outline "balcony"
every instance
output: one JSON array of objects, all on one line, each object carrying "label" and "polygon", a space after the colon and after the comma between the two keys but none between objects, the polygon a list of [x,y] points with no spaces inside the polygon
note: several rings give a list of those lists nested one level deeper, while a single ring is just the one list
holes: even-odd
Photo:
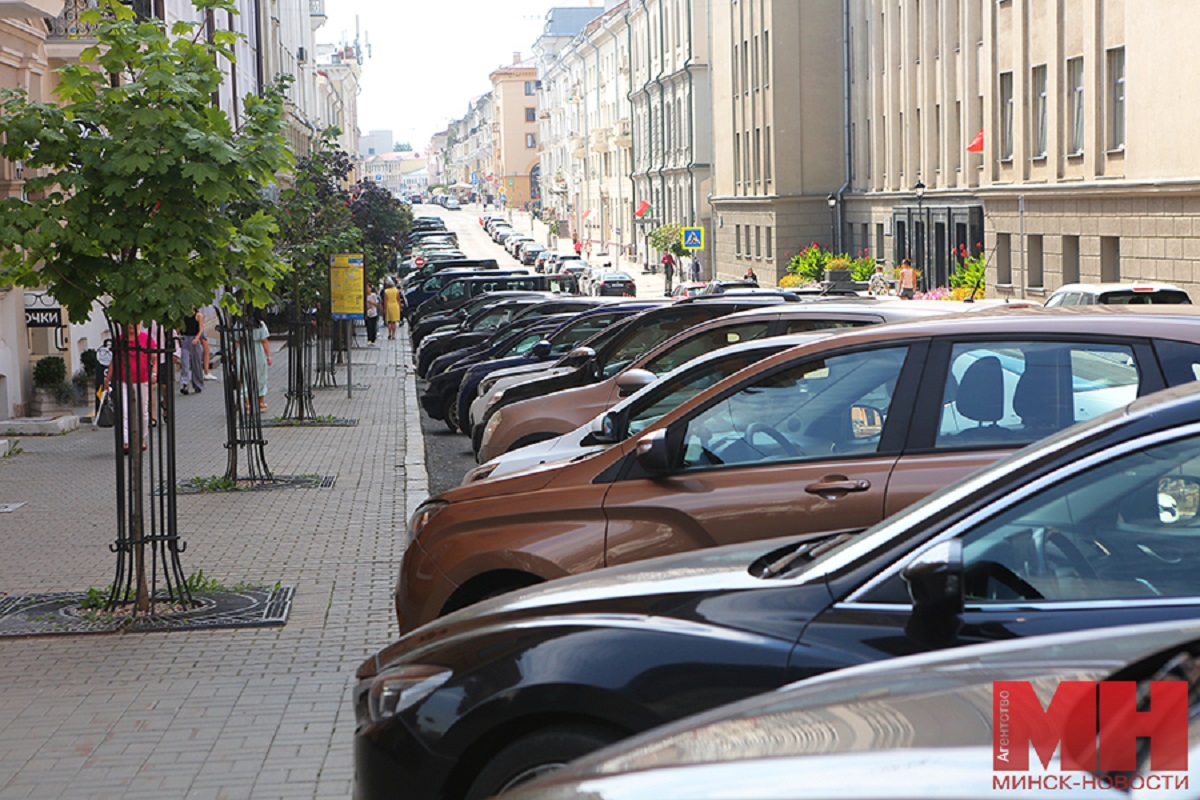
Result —
[{"label": "balcony", "polygon": [[60,4],[60,13],[50,21],[46,42],[47,55],[51,58],[67,61],[78,61],[81,52],[96,43],[95,34],[96,27],[82,22],[80,18],[83,12],[96,6],[95,0],[67,0],[64,7]]},{"label": "balcony", "polygon": [[0,19],[19,19],[56,18],[63,10],[64,4],[63,0],[0,0]]},{"label": "balcony", "polygon": [[569,139],[568,147],[573,157],[577,159],[582,159],[586,157],[587,147],[587,140],[581,135],[571,135]]},{"label": "balcony", "polygon": [[632,145],[631,121],[627,118],[618,120],[613,130],[613,139],[616,146],[622,148],[630,148]]},{"label": "balcony", "polygon": [[590,131],[590,149],[594,152],[605,152],[609,150],[609,140],[611,133],[611,128],[603,127],[605,128],[595,128]]},{"label": "balcony", "polygon": [[309,6],[310,22],[312,30],[316,30],[324,25],[326,21],[325,0],[309,0]]}]

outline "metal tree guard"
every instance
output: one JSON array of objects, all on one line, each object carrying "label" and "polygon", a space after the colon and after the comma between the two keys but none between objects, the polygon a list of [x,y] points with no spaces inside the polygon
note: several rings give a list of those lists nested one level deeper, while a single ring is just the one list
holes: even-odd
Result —
[{"label": "metal tree guard", "polygon": [[337,387],[336,368],[339,353],[335,339],[336,329],[332,321],[323,319],[317,323],[317,374],[316,385],[323,388]]},{"label": "metal tree guard", "polygon": [[314,369],[314,348],[316,333],[316,312],[301,306],[298,280],[293,282],[293,297],[289,313],[288,334],[288,387],[283,418],[304,421],[315,417],[311,379]]},{"label": "metal tree guard", "polygon": [[[240,315],[234,315],[222,308],[218,312],[227,435],[226,443],[227,457],[226,479],[235,482],[249,482],[253,487],[268,484],[275,479],[266,461],[261,412],[258,403],[259,368],[256,349],[263,346],[254,337],[254,329],[260,324],[249,307],[242,307]],[[240,474],[239,465],[245,466],[245,474]]]},{"label": "metal tree guard", "polygon": [[114,437],[117,513],[117,538],[109,550],[117,555],[116,570],[107,605],[109,612],[123,606],[132,606],[132,615],[154,614],[157,604],[192,606],[193,602],[179,558],[187,544],[179,540],[177,523],[175,411],[173,354],[175,349],[175,335],[155,325],[141,338],[137,326],[126,326],[109,320],[111,359],[108,384],[114,408]]}]

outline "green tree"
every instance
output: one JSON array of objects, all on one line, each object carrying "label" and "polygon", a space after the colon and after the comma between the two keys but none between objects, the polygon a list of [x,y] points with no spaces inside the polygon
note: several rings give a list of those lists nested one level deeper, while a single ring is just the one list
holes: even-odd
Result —
[{"label": "green tree", "polygon": [[398,200],[388,191],[371,182],[362,182],[351,204],[351,211],[354,224],[361,232],[368,278],[372,283],[377,282],[389,271],[394,271],[403,238],[411,228],[412,216],[410,208]]},{"label": "green tree", "polygon": [[660,226],[649,233],[648,237],[651,244],[657,250],[672,253],[677,259],[683,257],[687,252],[683,247],[681,226],[673,223],[669,223]]},{"label": "green tree", "polygon": [[295,299],[304,307],[316,307],[328,312],[329,263],[333,254],[360,252],[362,240],[351,211],[351,194],[345,182],[354,164],[349,156],[335,146],[336,129],[324,133],[308,155],[299,159],[296,165],[293,184],[282,193],[277,215],[279,231],[276,241],[277,252],[293,269]]},{"label": "green tree", "polygon": [[[62,105],[31,102],[22,90],[0,90],[0,156],[24,165],[26,197],[5,198],[0,219],[0,283],[48,287],[78,320],[88,317],[93,300],[105,300],[109,316],[118,323],[182,320],[192,308],[210,302],[217,288],[232,287],[255,305],[263,305],[285,266],[271,248],[276,224],[258,199],[291,160],[282,133],[282,94],[278,83],[259,96],[247,96],[242,127],[235,131],[225,113],[211,102],[223,79],[222,61],[233,61],[234,32],[215,31],[209,39],[201,22],[178,21],[168,30],[162,21],[136,21],[132,9],[117,0],[100,0],[82,15],[84,23],[96,25],[97,46],[84,50],[79,63],[62,67],[56,92]],[[236,11],[232,0],[194,0],[200,11]]]}]

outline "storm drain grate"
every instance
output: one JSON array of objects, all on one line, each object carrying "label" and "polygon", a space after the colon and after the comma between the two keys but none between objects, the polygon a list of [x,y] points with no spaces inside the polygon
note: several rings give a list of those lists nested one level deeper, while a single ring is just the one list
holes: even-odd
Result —
[{"label": "storm drain grate", "polygon": [[296,587],[276,585],[272,587],[257,587],[194,593],[195,608],[169,611],[163,599],[156,602],[163,612],[134,618],[119,610],[112,614],[80,608],[80,604],[88,597],[88,593],[55,593],[23,595],[0,598],[0,637],[20,637],[50,635],[111,633],[119,631],[160,632],[204,629],[281,626],[286,624]]},{"label": "storm drain grate", "polygon": [[355,427],[359,424],[357,418],[320,417],[306,420],[285,419],[263,420],[261,424],[263,428],[312,427]]},{"label": "storm drain grate", "polygon": [[[296,489],[331,488],[336,480],[336,475],[301,474],[303,475],[275,475],[268,479],[246,479],[230,482],[220,478],[207,479],[197,478],[181,480],[176,483],[176,489],[179,494],[197,494],[208,493],[265,491],[280,489]],[[156,490],[154,494],[159,495],[161,491]]]},{"label": "storm drain grate", "polygon": [[333,488],[337,477],[336,475],[328,475],[322,477],[318,488],[327,489]]}]

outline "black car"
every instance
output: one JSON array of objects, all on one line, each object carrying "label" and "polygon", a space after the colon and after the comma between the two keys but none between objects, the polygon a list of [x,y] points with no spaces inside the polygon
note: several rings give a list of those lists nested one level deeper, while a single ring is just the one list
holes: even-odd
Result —
[{"label": "black car", "polygon": [[623,272],[605,272],[600,275],[598,280],[594,281],[591,287],[593,294],[600,296],[636,296],[636,285],[632,277]]},{"label": "black car", "polygon": [[[576,293],[576,285],[573,278],[556,275],[538,275],[527,272],[506,274],[501,270],[482,275],[458,277],[448,280],[436,294],[423,302],[413,313],[414,324],[426,315],[458,306],[479,295],[505,290],[536,291],[547,291],[572,295]],[[436,280],[438,274],[429,280]]]},{"label": "black car", "polygon": [[440,313],[427,315],[416,324],[410,325],[410,338],[414,347],[419,347],[423,338],[439,328],[448,325],[457,325],[473,314],[494,304],[520,298],[547,299],[554,297],[553,293],[544,292],[501,291],[479,296],[461,306]]},{"label": "black car", "polygon": [[[1067,429],[951,486],[862,533],[841,531],[716,548],[592,572],[484,601],[417,629],[360,665],[353,698],[356,715],[356,797],[480,798],[636,732],[834,669],[952,646],[1067,631],[1200,617],[1200,386],[1192,383],[1137,400],[1124,408]],[[1200,366],[1200,354],[1190,345],[1175,361]],[[453,513],[434,506],[419,514]],[[844,491],[831,483],[819,491]]]}]

